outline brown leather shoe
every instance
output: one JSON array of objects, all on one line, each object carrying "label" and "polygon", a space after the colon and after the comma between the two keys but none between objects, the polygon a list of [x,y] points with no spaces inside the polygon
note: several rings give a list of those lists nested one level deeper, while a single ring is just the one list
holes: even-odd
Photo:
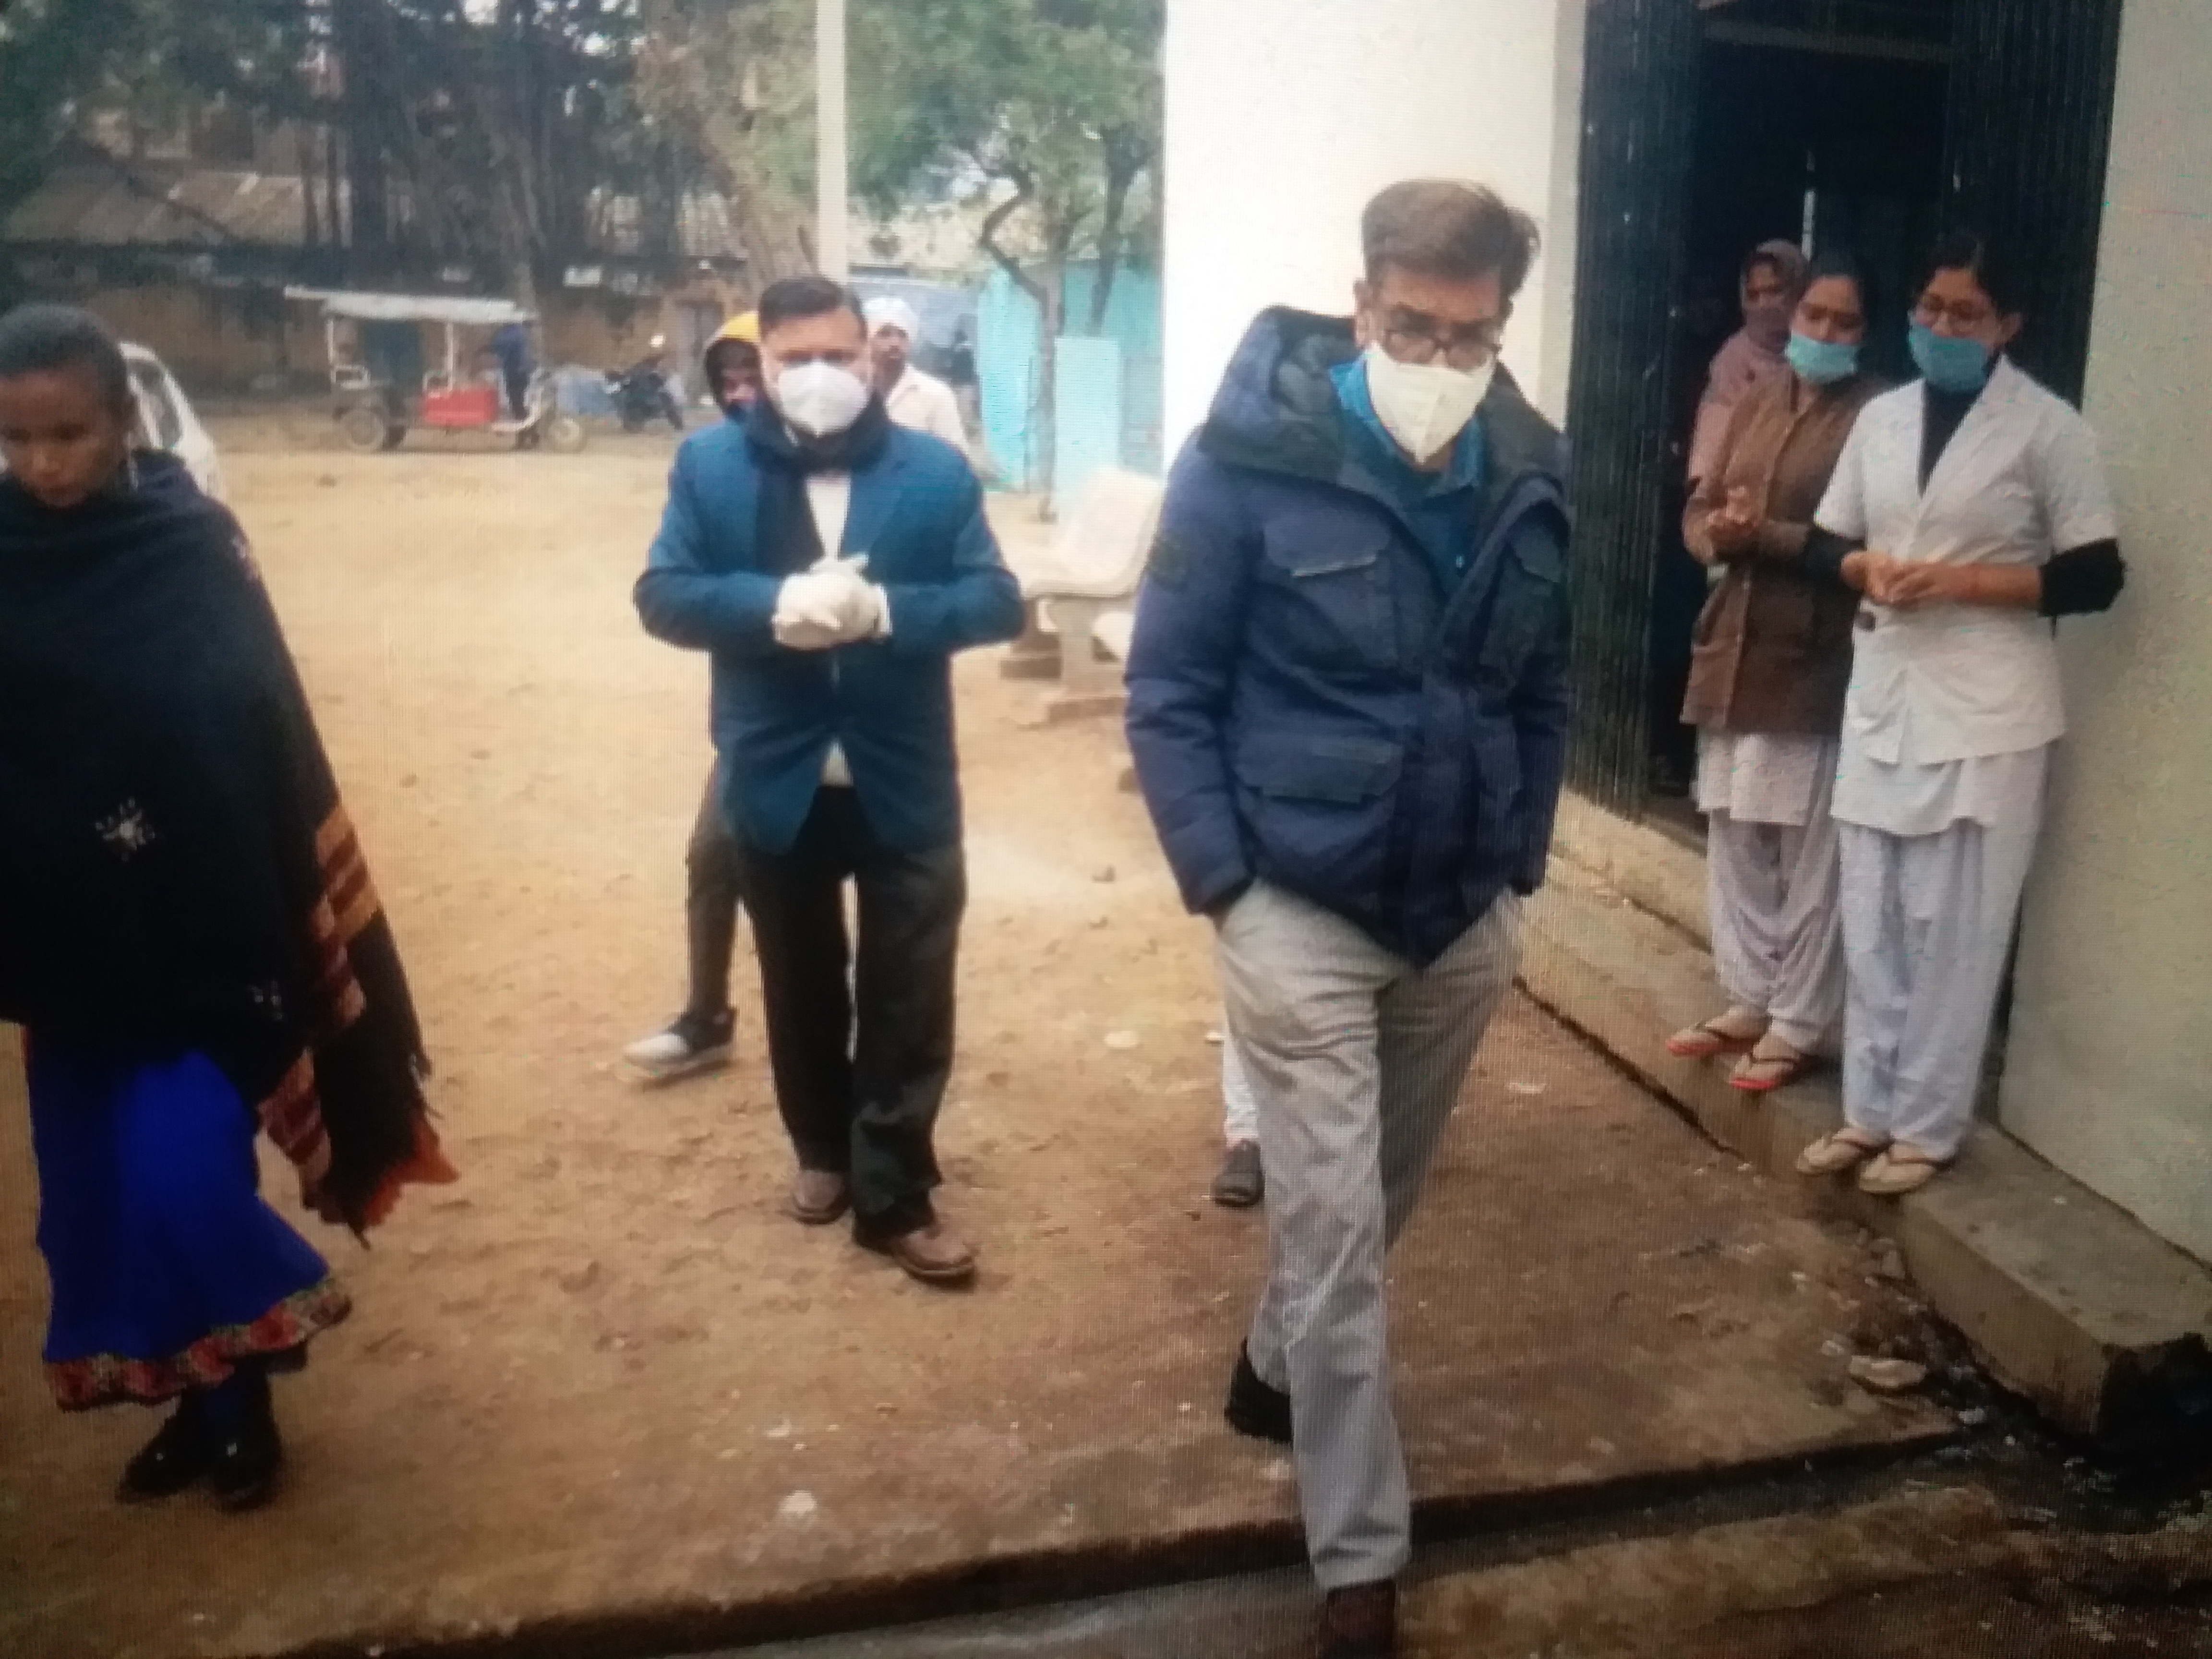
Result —
[{"label": "brown leather shoe", "polygon": [[786,1206],[789,1215],[808,1226],[823,1226],[836,1223],[848,1211],[850,1200],[849,1182],[842,1173],[801,1169],[796,1176]]},{"label": "brown leather shoe", "polygon": [[890,1237],[861,1237],[863,1245],[889,1256],[910,1276],[924,1283],[940,1286],[964,1285],[972,1279],[977,1267],[974,1252],[941,1221],[933,1221],[905,1233]]},{"label": "brown leather shoe", "polygon": [[1328,1593],[1321,1615],[1318,1649],[1319,1659],[1394,1659],[1397,1652],[1395,1636],[1396,1585],[1389,1580],[1345,1587]]}]

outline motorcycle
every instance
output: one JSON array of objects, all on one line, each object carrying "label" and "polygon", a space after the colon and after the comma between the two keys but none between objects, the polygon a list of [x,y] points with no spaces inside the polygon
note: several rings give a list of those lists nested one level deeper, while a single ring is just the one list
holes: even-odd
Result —
[{"label": "motorcycle", "polygon": [[637,434],[658,420],[666,420],[673,429],[681,431],[684,427],[683,413],[664,374],[648,360],[623,371],[606,374],[607,388],[624,433]]}]

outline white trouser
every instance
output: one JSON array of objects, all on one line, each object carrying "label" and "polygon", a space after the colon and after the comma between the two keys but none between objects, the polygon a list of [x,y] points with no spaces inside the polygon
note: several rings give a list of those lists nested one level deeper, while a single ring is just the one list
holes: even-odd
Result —
[{"label": "white trouser", "polygon": [[1832,777],[1824,779],[1805,827],[1740,821],[1723,811],[1709,814],[1709,915],[1716,968],[1731,1004],[1768,1015],[1772,1034],[1802,1053],[1832,1053],[1843,1020],[1844,983],[1838,898],[1838,871],[1836,826],[1827,810]]},{"label": "white trouser", "polygon": [[1223,920],[1217,947],[1231,1030],[1257,1099],[1259,1140],[1268,1201],[1269,1272],[1248,1343],[1259,1376],[1291,1396],[1296,1468],[1310,1557],[1323,1589],[1393,1577],[1409,1559],[1410,1492],[1392,1407],[1386,1333],[1385,1255],[1406,1224],[1486,1027],[1510,986],[1519,956],[1522,902],[1509,894],[1430,968],[1417,969],[1334,914],[1262,884],[1253,888]]},{"label": "white trouser", "polygon": [[1223,1130],[1224,1143],[1231,1146],[1258,1141],[1257,1108],[1248,1074],[1233,1033],[1229,1030],[1224,1012],[1222,1049],[1221,1086],[1224,1112]]},{"label": "white trouser", "polygon": [[2021,895],[2033,854],[2039,824],[2033,819],[1996,829],[1963,820],[1935,835],[1900,836],[1848,823],[1838,825],[1848,991],[1844,1051],[1844,1110],[1850,1126],[1945,1160],[1954,1155],[1971,1126],[1995,1006],[2008,960]]}]

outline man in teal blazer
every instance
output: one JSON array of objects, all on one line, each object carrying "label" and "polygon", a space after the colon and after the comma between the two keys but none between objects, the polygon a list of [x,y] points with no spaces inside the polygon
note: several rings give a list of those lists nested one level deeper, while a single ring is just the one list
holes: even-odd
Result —
[{"label": "man in teal blazer", "polygon": [[[679,449],[663,523],[635,596],[641,619],[655,638],[711,653],[714,734],[761,967],[771,1066],[799,1167],[788,1207],[804,1224],[826,1225],[853,1212],[857,1237],[927,1283],[959,1284],[973,1277],[974,1254],[935,1214],[933,1130],[952,1061],[955,967],[965,879],[950,664],[955,652],[1012,638],[1022,624],[1018,586],[1002,563],[974,475],[961,455],[937,439],[896,427],[865,380],[866,323],[848,289],[814,276],[772,285],[758,307],[768,394],[744,422],[720,422]],[[858,951],[846,942],[842,886],[858,888]]]}]

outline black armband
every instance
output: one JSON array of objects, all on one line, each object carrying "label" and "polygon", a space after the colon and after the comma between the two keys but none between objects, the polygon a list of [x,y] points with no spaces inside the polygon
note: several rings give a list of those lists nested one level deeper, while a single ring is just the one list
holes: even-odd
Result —
[{"label": "black armband", "polygon": [[1809,573],[1823,577],[1840,586],[1850,586],[1843,574],[1843,562],[1850,554],[1862,550],[1861,545],[1838,535],[1816,524],[1811,526],[1799,562]]},{"label": "black armband", "polygon": [[2047,618],[2103,612],[2112,607],[2125,584],[2126,566],[2116,540],[2106,539],[2057,554],[2042,568],[2039,614]]}]

